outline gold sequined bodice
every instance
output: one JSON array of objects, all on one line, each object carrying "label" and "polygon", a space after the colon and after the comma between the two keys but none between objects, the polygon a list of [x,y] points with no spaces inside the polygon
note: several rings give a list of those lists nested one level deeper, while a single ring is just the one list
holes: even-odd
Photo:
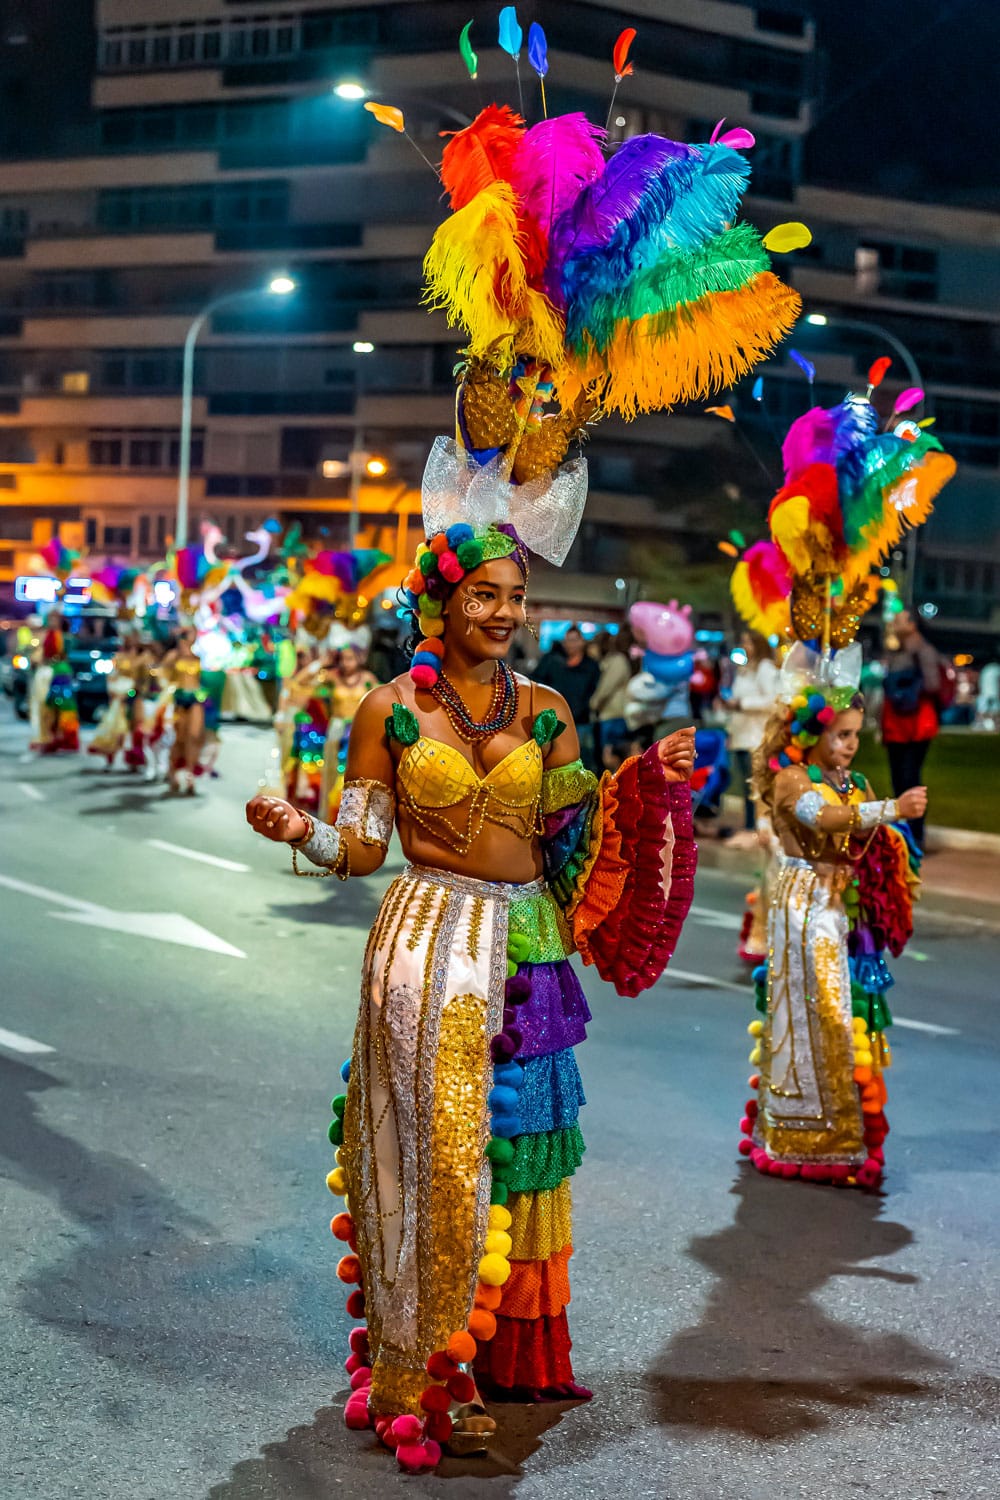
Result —
[{"label": "gold sequined bodice", "polygon": [[175,660],[171,669],[171,676],[178,687],[185,688],[194,688],[198,686],[202,668],[200,660],[196,658],[181,658]]},{"label": "gold sequined bodice", "polygon": [[[397,770],[397,785],[403,806],[414,819],[461,853],[467,852],[487,821],[505,827],[528,839],[539,831],[543,765],[542,752],[534,738],[515,748],[481,777],[459,748],[423,735],[404,751]],[[454,822],[445,814],[466,804],[466,814]]]}]

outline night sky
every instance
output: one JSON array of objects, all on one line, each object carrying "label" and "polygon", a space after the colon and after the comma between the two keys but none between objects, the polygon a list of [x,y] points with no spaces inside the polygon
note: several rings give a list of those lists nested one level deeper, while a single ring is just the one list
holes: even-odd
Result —
[{"label": "night sky", "polygon": [[817,23],[819,45],[827,55],[821,118],[808,144],[807,175],[811,180],[905,197],[933,198],[973,207],[1000,208],[1000,49],[998,0],[812,0],[809,8]]}]

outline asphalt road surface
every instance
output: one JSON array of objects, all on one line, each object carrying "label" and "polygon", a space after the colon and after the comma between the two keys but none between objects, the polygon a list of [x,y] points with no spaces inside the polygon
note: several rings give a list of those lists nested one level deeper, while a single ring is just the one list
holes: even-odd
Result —
[{"label": "asphalt road surface", "polygon": [[347,1320],[329,1232],[327,1106],[351,1040],[360,952],[387,877],[341,885],[293,879],[286,852],[251,837],[241,818],[268,743],[263,731],[227,730],[221,779],[184,802],[81,758],[38,762],[25,755],[27,730],[0,708],[0,908],[3,937],[0,1062],[0,1495],[10,1500],[302,1500],[404,1496],[709,1500],[971,1497],[1000,1495],[998,1319],[997,928],[922,911],[913,956],[898,964],[888,1177],[884,1197],[759,1178],[736,1157],[752,1006],[733,946],[744,884],[730,873],[705,868],[673,970],[642,1000],[623,1000],[588,977],[594,1024],[579,1057],[589,1101],[582,1121],[589,1151],[574,1184],[576,1239],[571,1317],[577,1376],[596,1391],[589,1406],[501,1410],[501,1436],[489,1460],[445,1461],[440,1477],[404,1478],[371,1436],[343,1428]]}]

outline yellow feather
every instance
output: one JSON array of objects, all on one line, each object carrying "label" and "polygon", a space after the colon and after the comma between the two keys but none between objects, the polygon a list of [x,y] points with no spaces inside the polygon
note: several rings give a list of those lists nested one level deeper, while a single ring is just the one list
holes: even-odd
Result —
[{"label": "yellow feather", "polygon": [[872,566],[879,564],[898,542],[908,526],[918,526],[924,523],[931,513],[936,496],[956,473],[956,462],[948,453],[930,451],[917,468],[903,476],[884,495],[880,518],[865,530],[865,545],[851,556],[843,571],[846,588],[868,575]]},{"label": "yellow feather", "polygon": [[517,242],[518,223],[514,190],[509,183],[498,181],[482,189],[465,207],[454,213],[438,227],[424,261],[425,288],[424,299],[431,307],[444,309],[451,324],[459,324],[467,334],[469,348],[473,355],[484,355],[495,341],[511,333],[527,290],[524,260]]},{"label": "yellow feather", "polygon": [[750,585],[748,568],[745,562],[739,562],[734,569],[731,579],[730,588],[735,607],[749,628],[765,635],[788,633],[790,626],[790,608],[788,599],[779,600],[764,608],[756,598]]}]

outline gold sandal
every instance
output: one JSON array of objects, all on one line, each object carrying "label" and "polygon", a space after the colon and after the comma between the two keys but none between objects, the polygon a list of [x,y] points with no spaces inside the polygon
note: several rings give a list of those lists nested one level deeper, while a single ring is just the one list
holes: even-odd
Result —
[{"label": "gold sandal", "polygon": [[473,1401],[454,1408],[450,1412],[453,1424],[452,1433],[442,1446],[451,1456],[462,1457],[485,1455],[496,1432],[496,1421],[488,1415],[481,1401]]}]

